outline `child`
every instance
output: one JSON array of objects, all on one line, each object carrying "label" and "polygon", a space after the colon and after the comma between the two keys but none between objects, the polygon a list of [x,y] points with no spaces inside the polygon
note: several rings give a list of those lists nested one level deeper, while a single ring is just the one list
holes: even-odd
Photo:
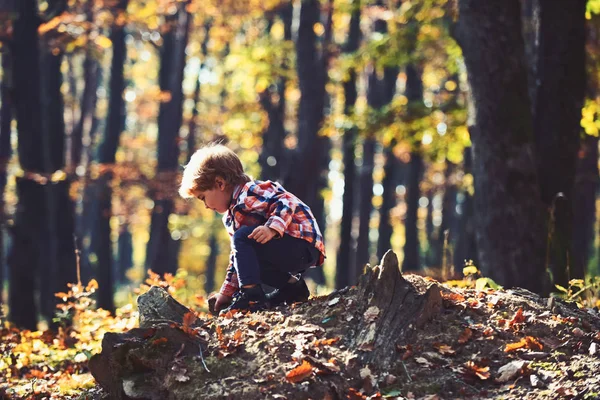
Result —
[{"label": "child", "polygon": [[[252,180],[244,171],[241,162],[235,153],[223,145],[213,144],[196,151],[184,171],[179,193],[184,198],[197,198],[203,201],[206,207],[223,214],[223,222],[231,237],[231,250],[230,261],[225,280],[216,298],[215,311],[238,309],[256,310],[279,304],[306,301],[310,293],[300,274],[309,267],[322,265],[325,257],[323,238],[310,208],[299,199],[276,182]],[[266,297],[260,283],[267,284],[277,289]]]}]

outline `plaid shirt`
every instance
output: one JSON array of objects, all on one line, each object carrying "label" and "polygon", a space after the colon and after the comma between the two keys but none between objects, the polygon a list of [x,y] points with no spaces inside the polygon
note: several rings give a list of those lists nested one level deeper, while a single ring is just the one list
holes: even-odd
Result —
[{"label": "plaid shirt", "polygon": [[[286,191],[277,181],[249,181],[244,185],[237,186],[234,190],[230,206],[227,212],[223,217],[223,222],[229,234],[233,236],[234,232],[242,226],[264,225],[278,232],[280,238],[285,234],[296,238],[300,238],[314,244],[321,254],[316,265],[322,265],[325,258],[325,249],[322,235],[315,219],[309,207],[294,195]],[[230,256],[230,261],[225,280],[219,293],[230,296],[239,290],[239,284],[233,262],[233,251]]]}]

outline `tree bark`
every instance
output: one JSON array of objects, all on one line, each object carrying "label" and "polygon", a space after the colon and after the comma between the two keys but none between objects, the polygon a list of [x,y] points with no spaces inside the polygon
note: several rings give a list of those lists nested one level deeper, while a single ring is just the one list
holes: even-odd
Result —
[{"label": "tree bark", "polygon": [[578,159],[575,183],[573,193],[573,226],[573,234],[571,252],[571,271],[573,277],[581,277],[585,276],[588,263],[592,253],[595,234],[596,212],[596,195],[598,188],[599,179],[598,160],[598,137],[586,135],[581,142]]},{"label": "tree bark", "polygon": [[[483,273],[506,287],[521,286],[538,293],[548,290],[546,275],[544,271],[545,241],[545,230],[534,153],[533,127],[527,85],[527,75],[520,21],[520,8],[518,0],[494,0],[483,2],[475,0],[460,0],[459,5],[459,42],[462,47],[473,97],[475,113],[475,124],[471,130],[474,158],[476,228],[479,252],[480,268]],[[490,42],[489,37],[497,38]]]},{"label": "tree bark", "polygon": [[540,12],[539,45],[537,53],[535,108],[533,123],[538,161],[538,173],[541,190],[541,196],[544,206],[551,210],[549,264],[555,283],[566,286],[570,278],[583,278],[583,275],[575,275],[570,262],[570,250],[572,238],[572,219],[573,189],[581,128],[580,123],[585,87],[585,0],[570,0],[567,5],[561,0],[544,0],[539,3]]},{"label": "tree bark", "polygon": [[[261,169],[261,178],[275,181],[281,178],[282,168],[284,161],[285,148],[283,143],[286,135],[285,126],[284,127],[286,102],[285,92],[287,85],[287,78],[282,76],[278,80],[276,84],[259,94],[260,102],[268,116],[268,125],[263,135],[263,148],[259,157],[259,162]],[[283,22],[284,28],[284,41],[292,41],[292,31],[293,3],[289,2],[282,5],[279,15]],[[284,69],[288,66],[284,63],[280,68]],[[273,96],[278,100],[274,101]],[[272,95],[276,92],[276,96]]]},{"label": "tree bark", "polygon": [[[98,307],[114,312],[113,292],[115,280],[114,269],[113,244],[111,238],[110,220],[112,216],[112,185],[113,173],[111,169],[114,165],[121,133],[125,126],[125,104],[123,98],[123,92],[125,88],[125,81],[123,71],[126,58],[125,27],[115,23],[111,28],[110,38],[113,45],[113,54],[111,64],[111,70],[109,86],[109,104],[107,120],[104,136],[98,152],[98,162],[106,168],[99,178],[96,183],[97,188],[96,201],[98,202],[94,219],[96,241],[92,250],[97,256],[96,275],[99,286],[98,293]],[[118,13],[126,12],[128,0],[120,0],[117,7]]]},{"label": "tree bark", "polygon": [[11,133],[11,124],[13,117],[13,110],[12,75],[13,75],[11,66],[12,64],[10,50],[6,49],[2,54],[2,63],[3,79],[0,83],[0,100],[1,104],[0,113],[0,305],[3,301],[3,291],[5,279],[5,263],[1,260],[4,260],[4,240],[5,222],[6,218],[5,213],[5,201],[4,194],[7,182],[7,166],[12,154],[12,150],[10,141]]},{"label": "tree bark", "polygon": [[[352,229],[355,193],[354,183],[356,178],[355,153],[357,130],[354,125],[344,131],[342,140],[344,175],[344,185],[342,217],[340,227],[340,245],[338,250],[337,259],[335,287],[339,289],[350,285],[351,277],[356,275],[352,256]],[[358,50],[361,38],[360,23],[360,0],[355,0],[352,4],[352,9],[349,32],[344,49],[344,53],[351,54]],[[357,95],[356,80],[357,76],[355,68],[350,68],[347,78],[343,83],[344,95],[344,114],[349,117],[353,116]]]},{"label": "tree bark", "polygon": [[390,220],[390,212],[396,203],[396,185],[398,180],[396,176],[399,168],[399,162],[394,154],[394,148],[396,144],[395,138],[391,143],[384,148],[383,152],[386,158],[384,169],[384,177],[382,182],[383,190],[383,201],[380,210],[380,219],[377,252],[377,259],[381,260],[386,252],[391,249],[391,239],[393,232],[393,227]]},{"label": "tree bark", "polygon": [[[8,260],[10,277],[9,308],[10,312],[9,319],[19,327],[35,330],[37,321],[38,306],[34,299],[35,289],[39,280],[39,275],[48,239],[47,230],[46,189],[34,180],[23,178],[17,178],[17,192],[19,203],[15,216],[15,223],[12,229],[13,243]],[[14,22],[13,40],[20,45],[12,46],[14,83],[15,116],[19,135],[18,152],[21,167],[27,171],[44,172],[44,146],[39,145],[43,141],[40,93],[40,71],[39,48],[37,29],[40,21],[37,15],[37,3],[33,0],[25,0],[18,3],[19,18]]]},{"label": "tree bark", "polygon": [[150,238],[147,249],[146,264],[151,270],[161,275],[168,273],[175,274],[177,268],[176,255],[178,246],[172,238],[168,225],[168,219],[174,209],[173,196],[177,191],[175,187],[174,178],[178,171],[179,155],[179,146],[178,141],[180,128],[182,123],[182,114],[183,96],[182,85],[186,54],[185,54],[192,17],[185,9],[185,4],[181,3],[178,11],[169,21],[171,25],[170,30],[163,35],[163,45],[161,49],[161,62],[159,76],[159,83],[162,93],[170,93],[170,98],[160,104],[158,120],[158,159],[155,183],[151,197],[154,202],[151,220]]}]

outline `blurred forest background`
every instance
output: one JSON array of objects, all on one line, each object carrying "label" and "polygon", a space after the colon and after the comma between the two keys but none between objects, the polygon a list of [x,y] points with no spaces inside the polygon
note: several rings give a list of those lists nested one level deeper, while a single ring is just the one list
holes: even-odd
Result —
[{"label": "blurred forest background", "polygon": [[309,271],[316,293],[355,284],[365,262],[376,263],[388,248],[401,255],[403,270],[429,274],[444,280],[459,278],[466,261],[500,284],[547,293],[557,284],[567,287],[570,279],[596,276],[599,272],[597,211],[598,171],[600,20],[600,0],[555,1],[511,0],[478,2],[474,0],[301,0],[0,0],[1,85],[0,126],[1,253],[0,280],[3,308],[16,325],[34,330],[39,320],[51,321],[55,311],[55,292],[65,291],[68,282],[98,280],[97,305],[109,311],[130,301],[149,270],[179,281],[183,299],[218,289],[228,262],[229,240],[220,218],[197,201],[184,201],[176,195],[182,168],[198,146],[222,140],[240,156],[249,174],[256,178],[277,180],[311,206],[325,234],[328,256],[324,268]]}]

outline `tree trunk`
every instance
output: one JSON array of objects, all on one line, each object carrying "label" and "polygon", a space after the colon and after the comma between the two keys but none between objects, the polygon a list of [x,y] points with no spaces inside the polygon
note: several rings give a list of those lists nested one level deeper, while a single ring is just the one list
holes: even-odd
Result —
[{"label": "tree trunk", "polygon": [[447,238],[454,241],[455,233],[452,231],[455,226],[455,221],[456,197],[457,191],[456,186],[452,181],[456,166],[448,160],[446,160],[445,178],[444,187],[444,192],[442,200],[442,220],[438,230],[437,242],[435,245],[435,249],[433,265],[437,266],[441,266],[444,257],[445,245]]},{"label": "tree trunk", "polygon": [[[45,256],[45,265],[40,276],[43,280],[40,290],[42,313],[49,322],[53,320],[57,299],[53,293],[66,290],[68,283],[75,283],[77,279],[75,253],[73,238],[74,230],[74,216],[73,203],[69,195],[70,182],[67,175],[63,172],[64,177],[55,182],[47,184],[48,218],[49,245],[50,251]],[[56,55],[54,49],[47,47],[42,54],[42,108],[43,134],[46,139],[41,143],[48,151],[46,173],[61,171],[65,168],[65,139],[64,106],[61,88],[63,82],[61,68],[63,55],[60,51]]]},{"label": "tree trunk", "polygon": [[582,141],[580,147],[574,188],[573,193],[573,235],[571,251],[571,271],[573,277],[581,277],[585,276],[589,260],[592,253],[594,239],[595,235],[596,211],[596,195],[598,187],[598,179],[599,175],[598,164],[598,137],[586,135]]},{"label": "tree trunk", "polygon": [[[325,86],[327,82],[328,48],[327,40],[322,44],[323,49],[322,53],[317,50],[317,39],[314,29],[315,24],[320,23],[320,2],[316,0],[307,0],[302,2],[296,47],[297,71],[300,92],[301,94],[298,115],[298,138],[297,147],[292,157],[292,161],[286,166],[285,181],[285,187],[305,202],[312,208],[316,208],[318,200],[317,179],[323,172],[322,167],[323,153],[327,139],[318,135],[324,117],[325,95]],[[302,170],[296,167],[301,164]]]},{"label": "tree trunk", "polygon": [[155,180],[156,185],[151,196],[154,202],[154,207],[152,212],[150,238],[147,249],[146,264],[151,270],[161,275],[168,273],[176,274],[177,264],[172,261],[178,247],[172,238],[168,225],[168,219],[174,208],[173,197],[176,192],[176,177],[179,165],[179,147],[178,143],[179,133],[182,122],[182,114],[183,96],[182,85],[187,43],[192,16],[185,9],[185,4],[181,4],[178,11],[170,20],[171,26],[169,31],[163,35],[163,45],[161,49],[161,63],[159,75],[159,84],[162,92],[170,93],[170,98],[160,104],[158,120],[158,157],[157,172]]},{"label": "tree trunk", "polygon": [[407,182],[407,208],[405,222],[405,234],[404,257],[402,264],[402,271],[415,271],[421,269],[420,256],[420,247],[417,224],[418,220],[418,213],[420,193],[419,186],[424,167],[422,158],[420,154],[416,152],[412,152],[409,164],[409,172]]},{"label": "tree trunk", "polygon": [[[284,162],[284,156],[285,148],[283,142],[286,136],[285,125],[284,127],[286,102],[285,92],[287,84],[287,78],[280,77],[277,83],[263,92],[259,96],[261,104],[268,115],[268,125],[263,135],[263,148],[259,158],[259,162],[261,169],[261,178],[275,181],[281,178],[282,166]],[[279,15],[283,21],[284,29],[284,41],[292,41],[292,32],[293,2],[282,5]],[[280,67],[285,70],[288,66],[285,64]],[[277,99],[275,102],[272,97]],[[272,92],[276,93],[275,97]]]},{"label": "tree trunk", "polygon": [[396,204],[396,189],[397,179],[396,175],[399,168],[399,162],[394,154],[394,148],[396,144],[395,138],[391,143],[384,148],[383,152],[386,158],[384,169],[384,177],[382,182],[383,190],[383,201],[380,210],[380,218],[377,255],[378,260],[381,260],[386,252],[391,249],[391,239],[393,232],[393,227],[390,220],[390,211]]},{"label": "tree trunk", "polygon": [[550,218],[550,232],[549,267],[556,283],[567,287],[570,278],[583,278],[583,275],[575,275],[573,270],[569,271],[570,266],[570,251],[572,236],[572,220],[573,190],[580,133],[581,109],[583,104],[585,87],[585,0],[570,0],[567,5],[561,0],[544,0],[539,3],[540,11],[539,44],[537,55],[535,109],[533,122],[536,148],[538,156],[538,174],[540,183],[542,200],[545,207],[552,210],[553,217]]},{"label": "tree trunk", "polygon": [[[356,178],[355,151],[357,128],[353,126],[344,131],[342,140],[344,175],[344,182],[343,205],[340,232],[340,245],[337,256],[336,266],[335,287],[339,289],[350,285],[352,277],[356,275],[352,256],[352,228],[355,193],[354,183]],[[358,50],[361,38],[360,23],[360,0],[354,0],[348,36],[344,49],[344,53],[351,54]],[[345,101],[344,106],[344,114],[349,117],[353,116],[357,95],[356,80],[357,76],[356,71],[353,67],[348,73],[348,78],[343,83]]]},{"label": "tree trunk", "polygon": [[[474,210],[474,202],[473,198],[468,189],[463,191],[458,197],[462,200],[457,202],[457,226],[453,241],[454,245],[453,260],[447,260],[453,263],[455,268],[461,270],[467,260],[472,260],[476,266],[480,266],[477,256]],[[465,175],[472,174],[472,152],[470,147],[466,147],[464,151],[463,171]]]},{"label": "tree trunk", "polygon": [[[404,271],[421,269],[420,254],[420,245],[417,228],[420,191],[420,181],[423,173],[424,167],[423,159],[420,153],[420,150],[416,144],[416,148],[411,149],[406,189],[407,193],[407,199],[406,203],[407,207],[405,222],[405,235],[404,256],[402,267]],[[421,76],[421,72],[417,66],[410,64],[406,66],[406,87],[405,91],[408,102],[408,107],[407,114],[410,119],[418,118],[422,115],[423,101],[423,86]]]},{"label": "tree trunk", "polygon": [[[109,86],[109,102],[107,119],[104,137],[98,151],[98,162],[106,168],[96,182],[97,190],[95,201],[98,202],[94,219],[95,230],[94,251],[97,256],[96,275],[99,286],[98,293],[98,307],[111,311],[114,310],[113,292],[114,288],[114,267],[113,244],[111,238],[110,220],[112,216],[112,182],[113,174],[112,169],[115,159],[121,133],[125,126],[125,104],[123,98],[123,92],[125,88],[125,83],[123,71],[126,58],[125,27],[115,23],[111,28],[110,38],[113,45],[113,54],[111,64],[111,70]],[[121,12],[125,12],[129,0],[120,0],[117,9]]]},{"label": "tree trunk", "polygon": [[205,292],[208,294],[214,290],[215,284],[216,263],[219,252],[219,246],[216,234],[216,228],[212,228],[209,243],[210,252],[206,262],[205,278],[206,278],[204,286]]},{"label": "tree trunk", "polygon": [[[527,86],[527,75],[520,21],[520,8],[518,0],[493,0],[482,2],[475,0],[460,0],[459,40],[464,56],[475,109],[475,124],[471,130],[474,158],[476,228],[481,269],[484,275],[507,287],[520,286],[538,293],[548,290],[546,275],[544,271],[545,233],[541,201],[535,163],[533,130]],[[489,37],[497,38],[490,42]]]},{"label": "tree trunk", "polygon": [[370,240],[369,236],[371,215],[373,207],[372,205],[373,189],[373,175],[376,140],[370,132],[363,140],[362,149],[362,162],[358,170],[359,180],[359,190],[358,213],[359,224],[355,262],[356,272],[353,276],[357,277],[359,271],[369,262],[370,256]]},{"label": "tree trunk", "polygon": [[125,223],[119,227],[119,235],[117,245],[117,261],[118,281],[122,283],[127,282],[127,272],[133,265],[133,250],[132,235],[129,229],[129,224]]},{"label": "tree trunk", "polygon": [[[47,244],[46,201],[46,192],[44,187],[34,180],[25,178],[17,178],[17,192],[19,202],[15,217],[15,223],[12,229],[13,245],[8,259],[10,279],[9,304],[10,320],[20,327],[32,330],[36,329],[38,306],[34,299],[35,289]],[[33,0],[19,1],[18,7],[19,17],[14,23],[13,40],[20,44],[13,48],[13,62],[15,114],[19,136],[18,147],[19,160],[24,171],[44,172],[44,148],[40,144],[42,140],[42,127],[40,93],[40,69],[39,56],[37,3]]]},{"label": "tree trunk", "polygon": [[10,51],[6,49],[2,54],[2,63],[3,79],[0,83],[0,101],[1,105],[0,112],[0,304],[4,301],[2,297],[5,279],[4,246],[5,218],[5,203],[4,194],[7,182],[7,166],[12,154],[12,149],[10,141],[11,135],[11,124],[13,116],[13,108],[12,75],[12,61]]}]

